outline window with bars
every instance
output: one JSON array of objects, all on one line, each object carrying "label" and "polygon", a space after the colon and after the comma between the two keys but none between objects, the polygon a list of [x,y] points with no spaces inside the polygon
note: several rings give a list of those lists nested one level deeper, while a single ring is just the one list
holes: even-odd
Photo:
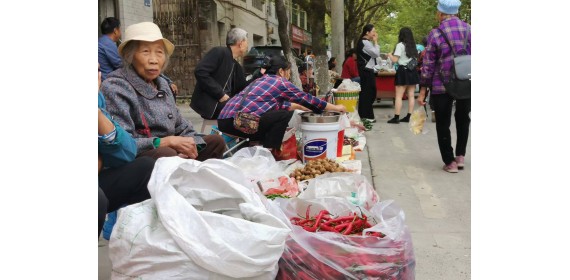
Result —
[{"label": "window with bars", "polygon": [[252,6],[257,9],[260,10],[264,9],[263,8],[264,0],[252,0]]}]

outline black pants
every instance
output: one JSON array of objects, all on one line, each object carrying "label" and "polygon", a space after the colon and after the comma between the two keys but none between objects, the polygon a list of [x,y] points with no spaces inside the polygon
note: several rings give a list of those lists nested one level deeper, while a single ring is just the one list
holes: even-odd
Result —
[{"label": "black pants", "polygon": [[[451,143],[451,134],[450,130],[452,109],[454,99],[447,94],[437,94],[429,96],[433,103],[436,119],[436,128],[439,148],[443,160],[446,165],[451,163],[455,159]],[[456,100],[455,118],[457,135],[455,156],[465,156],[467,143],[469,134],[470,118],[469,114],[471,109],[471,99],[467,99],[463,100]]]},{"label": "black pants", "polygon": [[359,95],[358,108],[358,113],[360,118],[375,119],[373,109],[373,103],[376,98],[376,75],[372,72],[359,69],[360,79],[361,91]]},{"label": "black pants", "polygon": [[147,185],[154,167],[155,160],[149,157],[140,157],[129,163],[120,167],[106,169],[101,171],[98,176],[99,190],[99,215],[98,219],[99,223],[98,236],[101,232],[105,219],[105,215],[118,209],[123,206],[143,201],[151,197],[150,196]]},{"label": "black pants", "polygon": [[224,133],[244,138],[248,138],[252,141],[260,141],[263,145],[263,147],[267,148],[280,149],[285,132],[289,122],[293,115],[294,111],[277,110],[273,110],[265,113],[261,116],[258,131],[254,134],[246,134],[236,129],[233,125],[234,118],[226,119],[218,119],[218,128]]}]

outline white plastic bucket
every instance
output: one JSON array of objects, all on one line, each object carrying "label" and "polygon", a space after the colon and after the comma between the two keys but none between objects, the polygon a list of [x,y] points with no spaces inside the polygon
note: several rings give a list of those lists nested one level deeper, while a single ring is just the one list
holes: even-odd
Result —
[{"label": "white plastic bucket", "polygon": [[337,149],[339,125],[339,122],[329,123],[313,123],[301,122],[302,140],[303,163],[312,160],[328,158],[335,161],[337,157]]}]

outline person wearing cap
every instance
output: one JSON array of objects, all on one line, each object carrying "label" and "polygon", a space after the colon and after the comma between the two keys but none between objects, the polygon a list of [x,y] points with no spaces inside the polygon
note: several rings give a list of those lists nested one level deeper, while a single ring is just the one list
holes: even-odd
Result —
[{"label": "person wearing cap", "polygon": [[[229,100],[218,117],[218,126],[221,131],[228,134],[250,139],[250,141],[260,141],[265,148],[279,150],[287,127],[295,109],[310,110],[317,113],[324,111],[335,111],[346,112],[345,105],[334,105],[304,92],[289,81],[291,73],[291,64],[282,56],[273,56],[270,60],[265,74]],[[260,117],[258,131],[254,134],[247,134],[242,132],[234,127],[234,118],[238,111],[251,114]]]},{"label": "person wearing cap", "polygon": [[168,40],[163,37],[158,26],[151,22],[142,22],[128,27],[125,32],[125,39],[117,50],[122,57],[124,63],[123,67],[111,73],[102,85],[102,91],[106,99],[108,110],[115,120],[128,132],[135,138],[137,149],[137,156],[149,156],[156,158],[167,156],[178,156],[202,161],[211,158],[222,158],[226,148],[223,138],[219,135],[211,135],[201,136],[197,134],[190,122],[181,115],[176,106],[172,91],[169,86],[167,80],[160,76],[167,66],[175,46]]},{"label": "person wearing cap", "polygon": [[[102,75],[102,81],[104,81],[109,73],[121,67],[122,65],[122,59],[119,54],[116,43],[120,40],[122,34],[120,27],[120,20],[113,17],[109,17],[102,21],[100,28],[103,35],[99,38],[98,47],[98,59]],[[171,79],[162,73],[161,76],[167,80],[173,92],[175,97],[178,93],[178,89]]]},{"label": "person wearing cap", "polygon": [[471,103],[471,99],[455,100],[455,118],[457,137],[455,156],[451,141],[451,135],[450,128],[454,99],[446,93],[443,83],[450,79],[453,62],[453,55],[451,47],[457,52],[463,48],[463,44],[465,37],[467,42],[466,47],[467,54],[471,54],[471,28],[469,24],[460,20],[457,16],[461,2],[457,0],[439,0],[437,7],[437,18],[440,22],[439,29],[443,30],[449,41],[453,46],[448,45],[442,34],[438,28],[431,30],[428,36],[425,55],[423,59],[420,81],[420,90],[418,101],[421,106],[425,105],[426,88],[431,87],[430,100],[433,104],[436,118],[436,129],[439,148],[444,165],[443,170],[451,173],[455,173],[464,168],[464,160],[469,133]]},{"label": "person wearing cap", "polygon": [[243,89],[247,84],[243,68],[236,59],[244,56],[248,49],[247,32],[240,28],[234,28],[227,32],[226,41],[226,46],[214,47],[200,60],[195,69],[196,85],[190,103],[190,107],[200,115],[204,119],[212,120],[217,118],[228,99]]}]

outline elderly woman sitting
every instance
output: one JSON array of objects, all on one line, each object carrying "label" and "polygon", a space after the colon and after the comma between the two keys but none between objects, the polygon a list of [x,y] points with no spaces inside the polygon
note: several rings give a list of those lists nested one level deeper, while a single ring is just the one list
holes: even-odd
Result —
[{"label": "elderly woman sitting", "polygon": [[108,111],[121,126],[132,135],[136,142],[137,148],[137,156],[150,156],[154,158],[173,156],[178,156],[202,161],[211,158],[221,158],[226,148],[223,138],[219,135],[198,136],[191,123],[181,115],[176,106],[173,94],[166,80],[160,75],[168,65],[169,58],[174,49],[174,45],[168,40],[162,37],[159,27],[151,22],[143,22],[127,27],[125,34],[125,39],[120,45],[118,50],[123,59],[123,67],[109,74],[103,83],[101,89],[106,99]]},{"label": "elderly woman sitting", "polygon": [[[261,141],[264,147],[271,149],[280,149],[286,129],[295,109],[310,110],[319,113],[324,110],[345,112],[346,108],[342,105],[331,104],[302,91],[289,81],[291,73],[291,64],[282,56],[273,56],[269,62],[264,76],[260,77],[239,93],[231,98],[221,112],[218,118],[218,128],[225,133],[242,137],[247,137],[252,141]],[[233,126],[237,112],[250,113],[260,118],[258,130],[253,134],[247,134]]]}]

